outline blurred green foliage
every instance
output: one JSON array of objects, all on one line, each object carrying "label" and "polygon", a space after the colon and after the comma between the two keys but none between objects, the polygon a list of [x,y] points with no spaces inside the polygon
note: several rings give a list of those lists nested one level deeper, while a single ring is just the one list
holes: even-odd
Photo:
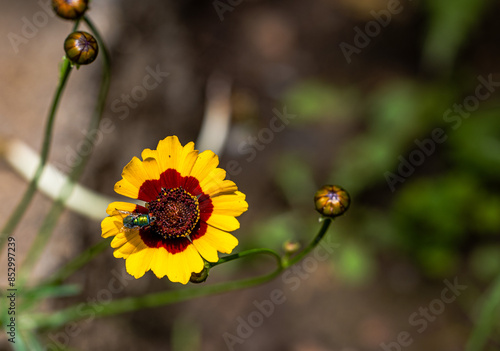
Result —
[{"label": "blurred green foliage", "polygon": [[488,8],[489,0],[478,0],[474,1],[464,0],[424,0],[423,6],[428,15],[428,30],[423,49],[423,62],[425,66],[434,70],[449,73],[452,71],[455,59],[458,54],[460,49],[471,35],[480,21],[483,14]]},{"label": "blurred green foliage", "polygon": [[[500,121],[495,103],[499,98],[494,96],[484,102],[455,130],[443,118],[444,112],[473,92],[476,85],[460,87],[454,84],[433,83],[396,79],[382,84],[365,99],[349,110],[349,106],[340,106],[338,110],[342,116],[337,118],[337,110],[320,110],[324,96],[310,93],[308,89],[315,85],[307,82],[303,91],[309,96],[306,100],[296,99],[298,88],[293,89],[286,101],[303,113],[311,112],[313,116],[300,116],[304,122],[320,124],[328,120],[332,128],[344,124],[362,124],[358,131],[331,154],[331,176],[324,177],[324,182],[339,184],[347,188],[354,197],[354,204],[346,220],[359,221],[350,225],[353,233],[369,240],[350,243],[358,248],[349,247],[341,260],[350,277],[367,277],[373,266],[369,264],[376,256],[387,252],[402,253],[411,258],[420,269],[422,275],[432,278],[442,278],[455,274],[466,265],[481,278],[490,278],[500,272],[497,262],[497,245],[486,251],[481,247],[500,232],[500,194],[491,190],[500,188],[498,177],[500,169]],[[398,173],[399,156],[407,159],[411,151],[419,149],[414,139],[430,139],[435,127],[445,130],[446,139],[443,144],[436,144],[433,153],[426,157],[422,165],[415,165],[415,171],[396,187],[393,194],[384,177],[385,172]],[[296,169],[308,166],[289,161],[289,156],[283,156],[290,168],[285,175],[278,171],[277,182],[286,189],[290,184],[304,182],[304,176]],[[348,105],[353,102],[340,94],[331,99]],[[303,101],[317,109],[299,108]],[[490,263],[488,268],[479,269],[479,262]],[[331,94],[341,91],[338,87],[326,90]],[[354,116],[350,119],[340,118],[347,114]],[[356,203],[357,198],[370,200]],[[480,261],[476,249],[482,252]],[[317,121],[321,114],[324,120]]]},{"label": "blurred green foliage", "polygon": [[[500,273],[498,235],[500,231],[500,200],[498,175],[500,171],[500,127],[498,95],[494,94],[467,118],[456,128],[444,118],[445,111],[474,93],[477,75],[490,72],[479,72],[471,77],[463,74],[475,70],[464,63],[456,70],[457,56],[470,39],[489,7],[489,1],[429,1],[418,4],[426,17],[427,28],[422,46],[423,69],[440,72],[434,80],[404,77],[394,77],[381,82],[367,94],[356,84],[341,86],[330,81],[307,79],[293,86],[284,96],[285,106],[299,116],[290,128],[326,129],[347,131],[351,134],[328,153],[322,151],[321,155],[329,164],[330,176],[311,174],[312,161],[293,151],[281,154],[275,168],[276,182],[293,212],[256,226],[255,240],[274,238],[272,246],[276,247],[293,233],[300,239],[300,230],[308,231],[303,218],[297,219],[297,213],[306,213],[312,185],[317,186],[315,179],[344,186],[353,195],[353,205],[348,214],[342,218],[343,228],[355,238],[342,237],[338,261],[346,281],[355,282],[369,281],[374,274],[377,256],[393,253],[394,257],[404,255],[414,262],[423,276],[439,279],[455,274],[464,268],[479,279],[487,281]],[[391,191],[384,176],[386,172],[398,173],[399,157],[407,158],[413,150],[418,150],[415,140],[429,139],[436,128],[444,129],[446,137],[414,172]]]},{"label": "blurred green foliage", "polygon": [[[310,140],[311,133],[330,137],[313,156],[302,153],[300,147],[281,152],[274,165],[274,180],[290,212],[255,225],[251,236],[256,243],[277,248],[290,237],[307,243],[318,228],[312,204],[313,189],[325,184],[337,184],[347,189],[352,197],[352,205],[347,214],[333,224],[333,236],[339,244],[338,253],[332,257],[333,272],[346,283],[359,285],[371,283],[389,265],[411,262],[421,278],[439,281],[459,275],[486,286],[500,274],[500,161],[500,94],[494,91],[487,99],[478,99],[478,108],[466,109],[471,113],[460,117],[460,123],[446,119],[447,111],[474,99],[480,76],[487,78],[491,73],[459,57],[461,51],[474,46],[474,35],[492,2],[485,0],[475,1],[427,0],[414,5],[424,16],[425,29],[420,37],[424,38],[420,48],[421,71],[412,76],[395,73],[382,79],[367,91],[363,82],[340,84],[325,77],[300,81],[288,90],[283,97],[283,104],[297,117],[290,126],[297,139]],[[433,130],[442,129],[445,135],[443,143],[434,143],[434,149],[425,156],[425,160],[391,190],[384,175],[388,172],[398,175],[401,158],[408,160],[411,153],[419,149],[417,140],[432,140]],[[478,303],[480,291],[470,289],[477,298],[468,305]],[[481,345],[485,337],[480,335],[474,338],[476,345]],[[500,301],[487,300],[492,306]]]}]

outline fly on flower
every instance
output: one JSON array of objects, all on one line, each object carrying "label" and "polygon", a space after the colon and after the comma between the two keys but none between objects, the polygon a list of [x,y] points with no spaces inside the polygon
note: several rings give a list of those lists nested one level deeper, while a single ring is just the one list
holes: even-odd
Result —
[{"label": "fly on flower", "polygon": [[155,221],[155,217],[148,213],[147,214],[139,213],[135,213],[116,209],[116,210],[112,212],[112,215],[121,215],[123,218],[123,224],[122,231],[136,229],[144,228],[151,225]]},{"label": "fly on flower", "polygon": [[125,167],[122,173],[122,179],[115,184],[115,191],[119,194],[143,201],[145,206],[124,202],[112,202],[107,209],[108,216],[102,222],[102,238],[114,237],[111,243],[116,258],[125,258],[127,272],[137,278],[142,277],[150,269],[159,278],[166,276],[172,281],[186,284],[193,273],[200,273],[204,268],[204,260],[215,263],[218,259],[218,252],[231,253],[238,243],[237,239],[229,233],[239,228],[237,217],[248,209],[244,194],[240,192],[234,182],[225,179],[226,173],[223,169],[217,167],[219,162],[218,157],[211,151],[197,152],[192,141],[183,147],[176,136],[170,136],[159,142],[156,150],[146,149],[142,152],[142,161],[135,156]]}]

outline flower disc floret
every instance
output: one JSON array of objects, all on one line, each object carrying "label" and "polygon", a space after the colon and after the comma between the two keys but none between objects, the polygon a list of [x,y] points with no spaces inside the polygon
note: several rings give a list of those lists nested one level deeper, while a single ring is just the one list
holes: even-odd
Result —
[{"label": "flower disc floret", "polygon": [[162,189],[156,200],[149,203],[148,209],[155,219],[152,229],[159,235],[165,239],[179,238],[189,236],[198,223],[200,216],[199,204],[197,198],[189,194],[181,187],[170,189]]}]

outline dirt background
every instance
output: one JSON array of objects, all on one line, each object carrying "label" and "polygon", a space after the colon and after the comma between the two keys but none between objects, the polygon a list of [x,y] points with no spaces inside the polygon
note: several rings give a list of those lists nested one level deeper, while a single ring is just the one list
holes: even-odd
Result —
[{"label": "dirt background", "polygon": [[[335,145],[345,142],[357,131],[343,123],[318,123],[302,128],[284,129],[250,162],[236,149],[239,144],[269,124],[275,108],[283,110],[282,97],[290,87],[301,80],[316,78],[337,84],[356,83],[365,92],[392,76],[419,76],[418,44],[422,39],[422,13],[412,4],[404,2],[404,10],[348,65],[339,45],[342,41],[352,44],[355,27],[371,19],[370,11],[384,9],[388,4],[383,0],[242,1],[220,17],[211,1],[106,1],[94,0],[90,14],[109,46],[112,59],[112,83],[104,117],[109,117],[117,128],[99,143],[81,181],[86,186],[110,197],[123,166],[144,148],[154,146],[167,135],[177,134],[183,143],[196,139],[207,103],[206,86],[211,76],[218,74],[228,78],[232,87],[232,123],[227,142],[221,153],[221,165],[236,159],[244,170],[233,178],[246,195],[251,208],[241,219],[241,229],[236,233],[244,249],[250,226],[289,210],[290,205],[275,183],[275,162],[280,153],[291,149],[310,156],[311,171],[318,185],[327,182],[323,158],[326,153],[335,159]],[[406,330],[413,341],[404,350],[462,350],[473,323],[458,302],[451,304],[421,332],[407,321],[411,315],[440,297],[445,285],[442,281],[427,280],[403,257],[398,261],[381,257],[370,281],[364,284],[348,284],[341,277],[342,266],[333,265],[329,260],[316,262],[297,287],[282,277],[260,287],[102,319],[88,318],[78,323],[78,331],[69,341],[70,350],[221,350],[360,351],[383,350],[381,343],[389,344]],[[20,33],[24,17],[31,20],[41,9],[40,3],[34,2],[3,2],[0,25],[1,31],[1,139],[18,138],[36,150],[40,149],[47,110],[57,81],[58,63],[63,55],[62,43],[72,24],[51,16],[25,44],[13,47],[7,33]],[[98,88],[100,65],[96,63],[73,72],[56,121],[50,163],[65,165],[88,120]],[[84,249],[100,241],[100,224],[66,211],[32,276],[33,282],[44,278]],[[125,262],[113,258],[109,249],[68,280],[83,285],[83,293],[75,297],[43,302],[43,310],[57,309],[95,297],[111,279],[113,270],[121,272]],[[37,195],[15,234],[20,258],[26,253],[51,203],[45,196]],[[231,349],[224,340],[225,332],[237,336],[237,327],[257,310],[254,303],[268,300],[276,289],[283,293],[285,301]],[[26,183],[1,159],[0,164],[0,218],[6,218],[22,196]],[[131,91],[143,82],[147,66],[170,74],[124,117],[112,104]],[[115,298],[171,289],[173,285],[149,275],[129,283]],[[213,272],[212,281],[222,281],[264,270],[272,262],[264,261]],[[52,346],[59,333],[53,332],[42,337],[42,341]],[[360,196],[359,201],[371,200],[376,193]],[[315,217],[313,212],[303,212],[304,218]],[[3,339],[1,349],[11,347]],[[467,301],[467,291],[460,301]]]}]

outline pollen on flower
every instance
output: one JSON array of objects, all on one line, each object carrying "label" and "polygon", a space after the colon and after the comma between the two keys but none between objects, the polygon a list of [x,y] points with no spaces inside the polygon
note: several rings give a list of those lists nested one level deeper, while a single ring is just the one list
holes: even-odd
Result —
[{"label": "pollen on flower", "polygon": [[149,204],[149,209],[155,219],[152,228],[156,233],[165,239],[173,238],[186,237],[191,233],[198,223],[200,216],[198,198],[189,194],[183,188],[179,187],[164,191],[159,194],[157,199]]}]

